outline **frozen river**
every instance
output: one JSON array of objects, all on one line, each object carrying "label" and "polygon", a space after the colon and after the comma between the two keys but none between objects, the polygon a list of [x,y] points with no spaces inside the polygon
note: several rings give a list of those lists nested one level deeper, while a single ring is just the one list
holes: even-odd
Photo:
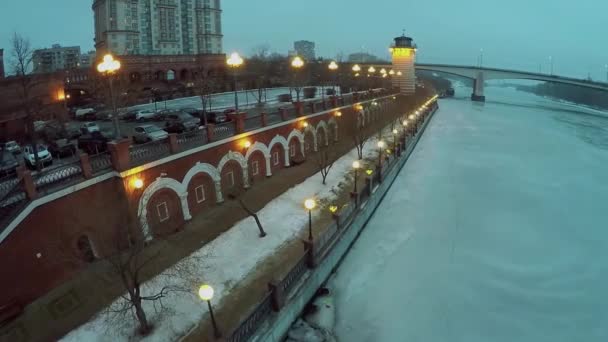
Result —
[{"label": "frozen river", "polygon": [[[365,230],[330,283],[335,292],[337,312],[336,332],[340,342],[479,341],[608,341],[608,120],[591,111],[578,109],[507,88],[488,87],[485,92],[489,103],[481,104],[462,99],[444,100],[415,151]],[[471,93],[457,89],[463,96]]]}]

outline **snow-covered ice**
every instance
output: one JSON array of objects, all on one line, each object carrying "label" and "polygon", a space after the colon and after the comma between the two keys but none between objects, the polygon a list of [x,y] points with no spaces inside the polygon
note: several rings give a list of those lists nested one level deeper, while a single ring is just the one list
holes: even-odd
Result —
[{"label": "snow-covered ice", "polygon": [[[606,256],[608,210],[608,120],[605,114],[563,104],[511,89],[488,87],[486,91],[487,103],[481,104],[459,99],[440,101],[440,107],[414,152],[363,233],[329,285],[336,297],[336,334],[340,341],[435,341],[536,341],[608,341],[608,297],[605,293],[608,283],[608,262]],[[456,89],[468,98],[470,90]]]}]

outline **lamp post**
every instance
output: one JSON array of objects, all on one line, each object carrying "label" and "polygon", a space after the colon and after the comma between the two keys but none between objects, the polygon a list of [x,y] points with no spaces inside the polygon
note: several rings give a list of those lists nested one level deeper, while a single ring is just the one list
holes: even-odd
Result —
[{"label": "lamp post", "polygon": [[309,218],[309,234],[308,239],[311,244],[313,240],[312,227],[312,210],[316,207],[316,203],[314,199],[306,199],[304,203],[305,208],[308,210]]},{"label": "lamp post", "polygon": [[381,170],[382,166],[382,152],[386,145],[384,141],[380,140],[379,142],[378,140],[377,146],[379,150],[378,168]]},{"label": "lamp post", "polygon": [[331,61],[329,65],[328,64],[328,68],[333,75],[334,80],[333,81],[334,84],[333,85],[334,96],[338,95],[337,94],[336,92],[337,78],[337,71],[339,67],[339,66],[335,61]]},{"label": "lamp post", "polygon": [[[361,69],[361,67],[357,64],[355,64],[352,68],[353,73],[355,78],[359,77]],[[358,89],[358,84],[356,84],[355,85]]]},{"label": "lamp post", "polygon": [[243,65],[243,59],[237,52],[233,52],[227,60],[227,64],[233,73],[234,91],[235,111],[237,115],[239,112],[238,94],[237,83],[237,78],[238,68]]},{"label": "lamp post", "polygon": [[113,113],[113,121],[115,133],[115,139],[118,139],[120,136],[120,128],[118,119],[118,115],[116,105],[113,89],[113,82],[112,75],[120,69],[121,65],[119,61],[115,60],[111,54],[108,54],[103,57],[103,61],[97,65],[97,71],[104,75],[108,78],[110,95]]},{"label": "lamp post", "polygon": [[359,161],[354,161],[352,165],[352,166],[354,170],[354,191],[352,191],[356,194],[358,189],[357,189],[358,171],[359,170],[361,166]]},{"label": "lamp post", "polygon": [[304,66],[304,62],[299,56],[295,56],[292,61],[291,64],[295,71],[294,74],[294,80],[296,90],[297,100],[298,104],[300,101],[300,91],[298,79],[299,70]]},{"label": "lamp post", "polygon": [[393,129],[392,134],[393,132],[393,150],[396,151],[396,143],[398,132],[398,130],[397,129]]},{"label": "lamp post", "polygon": [[207,302],[208,308],[212,322],[214,333],[214,338],[221,338],[222,336],[221,332],[218,327],[213,312],[211,304],[211,299],[213,298],[214,292],[213,288],[209,285],[204,284],[200,287],[198,292],[200,299]]},{"label": "lamp post", "polygon": [[376,69],[372,66],[371,65],[368,69],[368,78],[370,78],[369,88],[372,89],[373,79],[371,79],[374,75],[376,71]]}]

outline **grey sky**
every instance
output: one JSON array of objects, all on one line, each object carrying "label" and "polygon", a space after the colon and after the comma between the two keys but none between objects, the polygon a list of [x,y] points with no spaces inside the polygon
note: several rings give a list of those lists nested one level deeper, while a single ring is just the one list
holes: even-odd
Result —
[{"label": "grey sky", "polygon": [[[385,57],[392,38],[406,29],[419,46],[419,61],[475,65],[481,48],[484,52],[484,65],[538,71],[539,65],[545,73],[549,68],[549,56],[553,56],[555,73],[583,78],[589,71],[595,79],[605,80],[608,49],[605,24],[608,2],[601,0],[416,0],[376,0],[372,2],[347,0],[310,0],[302,1],[280,0],[223,0],[223,21],[226,53],[235,50],[248,54],[254,46],[266,43],[275,51],[284,53],[291,48],[294,40],[305,39],[317,42],[317,55],[333,57],[341,50],[346,54],[363,50]],[[93,47],[93,20],[90,0],[26,0],[12,1],[2,0],[0,15],[0,47],[8,48],[11,32],[17,31],[29,37],[35,47],[45,47],[57,42],[63,45],[80,45],[85,51]]]}]

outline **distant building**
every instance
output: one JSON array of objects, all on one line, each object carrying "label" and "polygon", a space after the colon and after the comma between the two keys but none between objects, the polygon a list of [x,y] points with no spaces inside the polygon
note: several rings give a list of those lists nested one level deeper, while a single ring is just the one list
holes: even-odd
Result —
[{"label": "distant building", "polygon": [[353,63],[373,63],[381,61],[377,56],[368,53],[360,52],[361,53],[356,53],[350,54],[348,58],[348,62]]},{"label": "distant building", "polygon": [[315,44],[314,42],[302,40],[303,41],[298,41],[294,42],[294,49],[299,56],[308,61],[312,61],[316,58],[315,53]]},{"label": "distant building", "polygon": [[114,0],[95,0],[92,7],[95,20],[95,46],[98,52],[110,52],[117,55],[185,55],[208,54],[222,54],[222,36],[221,9],[220,0],[156,0],[136,1]]},{"label": "distant building", "polygon": [[76,46],[70,47],[63,47],[58,44],[54,44],[51,48],[45,49],[34,50],[32,59],[33,65],[33,73],[43,73],[54,72],[60,70],[77,68],[78,66],[80,55],[80,47]]},{"label": "distant building", "polygon": [[4,62],[3,55],[4,49],[0,49],[0,79],[4,78],[5,76]]},{"label": "distant building", "polygon": [[92,66],[94,64],[96,56],[96,52],[94,51],[89,51],[89,52],[81,54],[79,60],[79,66],[82,68],[88,68]]}]

